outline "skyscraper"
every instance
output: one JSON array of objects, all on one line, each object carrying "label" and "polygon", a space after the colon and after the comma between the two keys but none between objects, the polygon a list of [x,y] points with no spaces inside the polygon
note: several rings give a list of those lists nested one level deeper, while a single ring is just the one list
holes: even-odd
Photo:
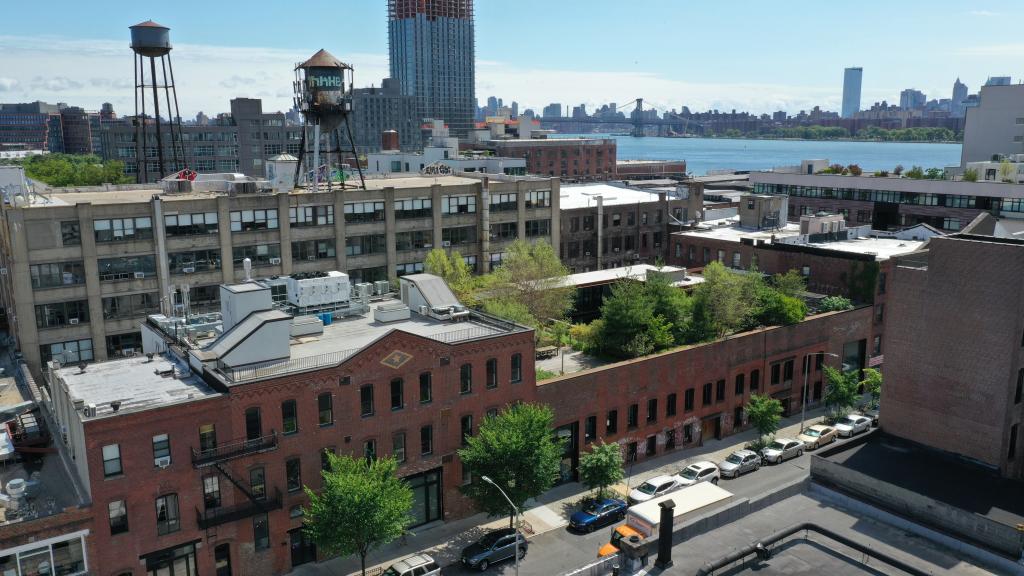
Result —
[{"label": "skyscraper", "polygon": [[472,127],[476,108],[473,0],[388,0],[390,69],[391,77],[398,80],[402,94],[416,97],[418,118],[433,118],[445,120],[453,136],[465,135]]},{"label": "skyscraper", "polygon": [[987,79],[985,86],[1004,86],[1011,85],[1011,76],[992,76]]},{"label": "skyscraper", "polygon": [[862,75],[863,69],[860,67],[845,68],[844,74],[843,93],[841,116],[845,118],[851,117],[860,110]]},{"label": "skyscraper", "polygon": [[924,108],[927,100],[926,95],[922,92],[913,88],[909,88],[902,91],[900,95],[900,108],[907,110],[912,110]]},{"label": "skyscraper", "polygon": [[965,109],[964,102],[967,98],[968,94],[968,88],[966,84],[962,83],[958,77],[954,83],[950,107],[951,116],[962,117]]}]

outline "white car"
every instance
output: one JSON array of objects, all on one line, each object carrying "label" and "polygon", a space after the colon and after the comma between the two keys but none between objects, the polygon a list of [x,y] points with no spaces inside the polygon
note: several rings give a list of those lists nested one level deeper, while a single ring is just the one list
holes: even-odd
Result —
[{"label": "white car", "polygon": [[439,576],[441,572],[440,566],[436,563],[432,557],[426,554],[419,554],[406,558],[390,566],[381,576]]},{"label": "white car", "polygon": [[648,479],[639,486],[630,491],[627,502],[631,505],[651,500],[678,489],[681,487],[680,479],[673,476],[663,475]]},{"label": "white car", "polygon": [[788,459],[802,455],[804,450],[804,445],[801,441],[788,438],[781,438],[775,440],[766,447],[762,449],[762,455],[766,462],[778,464]]},{"label": "white car", "polygon": [[710,482],[714,484],[718,483],[720,476],[719,468],[713,463],[709,461],[700,461],[689,465],[676,475],[681,481],[681,486],[689,486],[703,482]]},{"label": "white car", "polygon": [[860,415],[852,414],[842,418],[836,423],[835,427],[839,435],[843,437],[851,437],[861,432],[864,432],[870,429],[872,420],[868,417]]}]

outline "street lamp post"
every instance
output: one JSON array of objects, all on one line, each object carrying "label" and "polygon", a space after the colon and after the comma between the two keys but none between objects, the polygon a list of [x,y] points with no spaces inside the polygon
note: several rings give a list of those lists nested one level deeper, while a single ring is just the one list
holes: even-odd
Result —
[{"label": "street lamp post", "polygon": [[800,428],[800,433],[803,433],[804,429],[808,390],[808,380],[810,369],[810,358],[821,355],[830,356],[838,358],[837,354],[825,352],[817,352],[812,354],[806,354],[804,360],[804,380],[802,398],[801,423]]},{"label": "street lamp post", "polygon": [[513,509],[513,522],[515,526],[515,572],[516,576],[519,576],[519,546],[520,536],[518,522],[518,518],[519,512],[517,507],[513,504],[511,500],[502,488],[495,483],[490,477],[485,475],[480,478],[495,487],[502,494]]}]

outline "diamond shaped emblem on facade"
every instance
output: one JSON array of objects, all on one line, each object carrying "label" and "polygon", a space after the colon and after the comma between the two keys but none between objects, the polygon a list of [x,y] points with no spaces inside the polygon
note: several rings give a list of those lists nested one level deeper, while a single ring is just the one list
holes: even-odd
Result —
[{"label": "diamond shaped emblem on facade", "polygon": [[398,369],[410,360],[412,359],[412,355],[401,351],[396,350],[391,353],[380,362],[382,364],[394,369]]}]

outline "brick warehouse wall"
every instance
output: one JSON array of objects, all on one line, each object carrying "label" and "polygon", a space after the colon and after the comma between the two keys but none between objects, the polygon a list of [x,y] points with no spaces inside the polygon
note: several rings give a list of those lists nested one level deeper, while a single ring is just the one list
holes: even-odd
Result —
[{"label": "brick warehouse wall", "polygon": [[[460,417],[471,413],[476,429],[489,409],[498,409],[515,401],[533,401],[536,394],[532,331],[452,345],[394,331],[336,368],[237,386],[225,395],[187,404],[93,421],[86,425],[95,516],[90,556],[105,573],[135,569],[137,574],[141,555],[196,540],[199,573],[213,572],[213,548],[219,544],[230,544],[234,569],[245,575],[279,574],[290,570],[289,530],[301,527],[301,517],[290,518],[289,509],[307,503],[303,492],[286,492],[285,461],[299,457],[302,483],[313,489],[319,488],[320,452],[325,448],[361,456],[365,440],[375,439],[378,455],[391,455],[393,434],[405,432],[407,460],[398,470],[402,477],[441,467],[445,520],[470,515],[471,503],[460,494],[461,470],[455,451],[461,446]],[[196,511],[203,508],[202,477],[216,473],[212,467],[197,469],[191,463],[191,448],[198,448],[198,426],[215,423],[219,445],[245,437],[245,410],[256,405],[261,409],[263,434],[282,430],[281,402],[295,399],[298,410],[299,432],[279,438],[278,449],[228,461],[230,473],[247,485],[251,468],[264,467],[268,496],[280,488],[284,505],[269,514],[270,548],[255,551],[251,517],[222,525],[210,530],[199,530]],[[182,529],[169,535],[157,536],[153,509],[156,496],[177,492]],[[106,514],[107,502],[123,499],[128,502],[129,532],[111,537]],[[125,475],[111,479],[102,478],[101,446],[120,443]],[[173,463],[165,469],[153,468],[151,436],[169,433]],[[318,426],[317,396],[326,390],[333,394],[334,424]],[[221,475],[222,507],[246,502],[246,497]],[[390,380],[403,377],[405,407],[392,412],[389,394]],[[420,404],[417,376],[426,370],[432,373],[433,400],[428,404]],[[432,455],[420,456],[419,428],[427,423],[434,426]],[[374,387],[374,415],[361,417],[360,387],[369,384]],[[473,392],[460,395],[459,369],[466,361],[473,365]],[[517,352],[523,356],[522,381],[510,383],[510,357]],[[498,387],[486,388],[486,359],[498,359]],[[411,357],[396,370],[384,365],[381,361],[397,350]]]},{"label": "brick warehouse wall", "polygon": [[[699,444],[701,433],[693,430],[693,442],[685,443],[685,426],[702,428],[701,423],[721,416],[721,434],[726,436],[747,423],[734,420],[735,409],[749,400],[752,371],[759,371],[759,389],[753,392],[791,400],[791,412],[799,410],[803,376],[802,355],[821,351],[841,353],[844,343],[868,339],[873,322],[872,307],[862,307],[850,311],[818,315],[796,325],[756,330],[714,342],[692,346],[606,366],[541,382],[538,386],[538,400],[553,407],[557,426],[579,424],[581,451],[591,441],[584,437],[587,417],[597,418],[597,439],[626,445],[637,441],[639,460],[665,452],[668,430],[675,430],[677,449]],[[770,385],[771,364],[794,359],[793,378],[789,384]],[[626,425],[630,404],[638,404],[638,424],[634,429]],[[606,420],[609,410],[617,410],[617,432],[608,434]],[[675,393],[677,410],[673,417],[666,414],[668,395]],[[657,399],[657,412],[653,420],[648,419],[647,408],[649,399]],[[644,453],[644,444],[651,435],[656,438],[655,454]],[[812,364],[808,389],[824,375]],[[686,390],[694,390],[694,408],[685,410]],[[710,382],[713,395],[709,404],[703,402],[703,389]],[[737,394],[736,376],[744,375],[743,393]],[[719,380],[724,380],[725,395],[718,400],[717,389]]]},{"label": "brick warehouse wall", "polygon": [[1014,460],[1008,460],[1010,426],[1024,427],[1024,403],[1013,403],[1019,368],[1024,364],[1022,341],[1024,306],[1020,287],[1024,279],[1024,245],[948,238],[934,238],[929,245],[929,251],[912,259],[899,260],[894,272],[886,330],[890,348],[902,351],[887,363],[880,424],[886,432],[999,467],[1005,475],[1020,477],[1024,466],[1024,444],[1019,436]]}]

